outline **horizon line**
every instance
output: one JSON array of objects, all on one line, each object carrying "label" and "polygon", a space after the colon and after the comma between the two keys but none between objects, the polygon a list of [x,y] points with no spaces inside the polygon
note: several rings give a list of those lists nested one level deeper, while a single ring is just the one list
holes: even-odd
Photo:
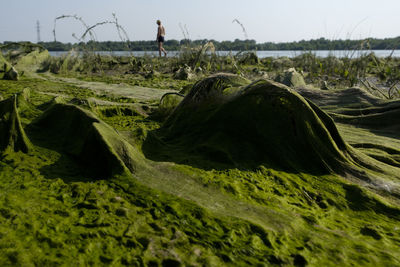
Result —
[{"label": "horizon line", "polygon": [[[277,44],[293,43],[306,42],[321,40],[336,41],[354,41],[377,40],[382,40],[395,39],[400,38],[400,34],[399,36],[391,37],[380,38],[374,37],[369,37],[357,39],[330,39],[323,37],[312,39],[305,40],[305,39],[290,41],[273,41],[259,42],[254,39],[244,39],[236,38],[233,40],[223,40],[219,41],[214,39],[206,39],[208,38],[200,39],[167,39],[166,42],[171,41],[178,41],[178,42],[187,40],[193,42],[200,41],[204,41],[227,42],[234,42],[239,41],[243,42],[247,41],[256,42],[256,44],[264,44],[268,43]],[[0,42],[4,44],[7,43],[22,43],[26,42],[39,44],[42,43],[52,43],[57,42],[55,43],[70,44],[76,44],[92,42],[99,42],[97,43],[106,42],[123,42],[121,43],[130,42],[157,42],[154,40],[129,40],[125,41],[121,40],[105,40],[101,41],[97,40],[92,40],[77,42],[66,42],[55,40],[57,41],[47,41],[35,42],[24,40],[18,41],[14,41],[7,40]]]}]

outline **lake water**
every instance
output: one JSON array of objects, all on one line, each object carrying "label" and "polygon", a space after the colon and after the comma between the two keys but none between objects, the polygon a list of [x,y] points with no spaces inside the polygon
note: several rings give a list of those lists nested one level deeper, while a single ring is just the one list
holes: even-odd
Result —
[{"label": "lake water", "polygon": [[[258,58],[275,57],[287,57],[291,58],[302,54],[311,52],[312,53],[319,57],[326,57],[330,56],[341,57],[345,57],[356,58],[369,53],[373,52],[376,56],[381,57],[387,57],[391,55],[391,53],[393,57],[400,57],[400,50],[365,50],[361,51],[355,50],[325,50],[303,51],[256,51]],[[98,51],[95,53],[102,55],[127,56],[133,55],[138,57],[145,56],[158,56],[158,51]],[[66,51],[49,51],[50,55],[55,56],[61,56],[69,53]],[[238,51],[217,51],[217,54],[223,56],[229,55],[231,53],[234,55],[238,53]],[[169,51],[167,57],[173,57],[178,56],[180,52],[178,51]]]}]

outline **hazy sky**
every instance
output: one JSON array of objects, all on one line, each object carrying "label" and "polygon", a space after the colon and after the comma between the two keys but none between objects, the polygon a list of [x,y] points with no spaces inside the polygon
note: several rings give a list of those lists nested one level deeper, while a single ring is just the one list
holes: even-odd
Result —
[{"label": "hazy sky", "polygon": [[[186,26],[191,39],[207,39],[224,40],[245,39],[240,25],[231,22],[236,18],[244,25],[249,39],[254,39],[258,42],[281,42],[313,39],[323,37],[330,39],[342,39],[346,38],[357,39],[369,37],[383,38],[400,36],[400,0],[394,0],[279,0],[128,0],[15,0],[9,1],[1,0],[0,21],[0,42],[7,41],[20,41],[24,40],[36,42],[36,21],[40,20],[42,41],[53,41],[54,18],[61,15],[79,15],[89,26],[99,22],[112,19],[112,13],[116,14],[121,25],[126,29],[130,40],[154,40],[156,35],[156,19],[162,20],[167,32],[166,39],[184,39],[180,25]],[[85,30],[80,23],[72,19],[65,19],[57,21],[57,40],[64,42],[74,42],[73,33],[80,37]],[[98,41],[119,40],[117,32],[111,24],[95,28]]]}]

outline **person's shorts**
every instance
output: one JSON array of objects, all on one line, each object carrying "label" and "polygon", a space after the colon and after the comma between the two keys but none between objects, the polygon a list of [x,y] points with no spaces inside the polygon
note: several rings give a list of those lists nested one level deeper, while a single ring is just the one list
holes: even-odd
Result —
[{"label": "person's shorts", "polygon": [[158,38],[158,42],[164,42],[165,40],[164,41],[164,36],[159,36]]}]

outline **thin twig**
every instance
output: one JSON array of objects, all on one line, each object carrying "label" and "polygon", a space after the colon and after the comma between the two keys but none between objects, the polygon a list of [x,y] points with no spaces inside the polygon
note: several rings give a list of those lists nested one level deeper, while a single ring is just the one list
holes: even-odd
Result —
[{"label": "thin twig", "polygon": [[94,28],[101,25],[113,23],[109,21],[102,21],[104,22],[100,22],[93,25],[87,28],[83,35],[82,35],[80,39],[82,39],[80,40],[84,39],[87,34],[87,33],[91,32]]},{"label": "thin twig", "polygon": [[[70,18],[72,18],[81,22],[85,29],[86,29],[90,28],[88,26],[82,18],[83,17],[79,17],[76,15],[62,15],[57,17],[56,17],[54,21],[54,26],[53,30],[54,42],[56,42],[56,29],[57,21],[61,19]],[[96,39],[95,33],[92,31],[89,32],[92,41],[95,41]],[[83,40],[81,39],[77,39],[76,35],[73,32],[72,36],[79,41]]]},{"label": "thin twig", "polygon": [[358,80],[368,89],[373,89],[375,91],[379,92],[384,98],[389,99],[389,97],[376,87],[372,85],[371,84],[368,80],[365,80],[365,82],[361,79]]},{"label": "thin twig", "polygon": [[388,91],[389,97],[389,98],[393,98],[393,94],[392,96],[391,93],[392,89],[397,88],[396,86],[400,81],[396,81],[389,89]]},{"label": "thin twig", "polygon": [[248,39],[248,35],[246,30],[244,26],[238,19],[234,19],[232,22],[232,23],[236,23],[239,24],[242,29],[243,32],[246,40]]}]

